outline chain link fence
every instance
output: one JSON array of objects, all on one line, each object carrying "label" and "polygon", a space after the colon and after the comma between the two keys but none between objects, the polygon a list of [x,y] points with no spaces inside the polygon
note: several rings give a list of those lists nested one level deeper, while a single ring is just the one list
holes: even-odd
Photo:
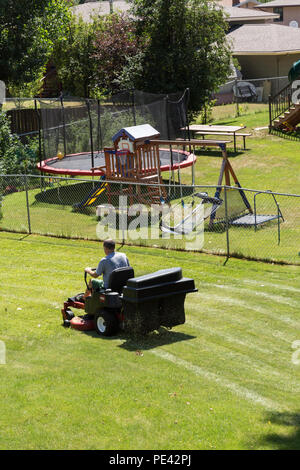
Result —
[{"label": "chain link fence", "polygon": [[239,104],[252,103],[268,103],[269,99],[269,96],[274,96],[289,83],[288,76],[282,76],[280,77],[275,77],[252,79],[239,79],[237,78],[228,82],[222,86],[220,88],[214,97],[217,105],[233,103]]},{"label": "chain link fence", "polygon": [[123,184],[101,180],[25,175],[0,175],[0,230],[88,240],[102,240],[106,238],[114,238],[120,243],[184,250],[200,251],[229,257],[234,256],[285,263],[300,264],[300,195],[284,194],[223,186],[194,186],[182,185],[177,182],[165,181],[163,185],[139,184],[131,182]]}]

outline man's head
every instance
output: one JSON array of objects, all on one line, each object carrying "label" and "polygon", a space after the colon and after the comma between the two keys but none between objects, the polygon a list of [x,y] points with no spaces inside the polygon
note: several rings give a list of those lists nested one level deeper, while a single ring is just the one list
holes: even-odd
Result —
[{"label": "man's head", "polygon": [[115,241],[111,239],[108,239],[104,241],[103,244],[104,251],[106,255],[115,251]]}]

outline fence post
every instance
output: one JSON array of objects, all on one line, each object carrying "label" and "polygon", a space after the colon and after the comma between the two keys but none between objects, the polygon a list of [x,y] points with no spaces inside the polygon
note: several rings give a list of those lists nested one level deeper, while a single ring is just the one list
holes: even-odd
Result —
[{"label": "fence post", "polygon": [[269,133],[271,133],[272,125],[272,119],[273,121],[272,114],[272,109],[271,100],[272,98],[270,94],[268,98],[269,102]]},{"label": "fence post", "polygon": [[64,157],[65,157],[67,153],[66,140],[66,134],[65,117],[65,113],[63,99],[63,94],[60,95],[61,110],[63,129],[63,137],[64,153]]},{"label": "fence post", "polygon": [[[35,105],[35,110],[36,116],[38,123],[38,128],[39,146],[39,151],[38,149],[39,157],[39,162],[41,167],[42,159],[42,145],[41,126],[41,114],[38,109],[37,102],[36,98],[34,101]],[[43,185],[44,181],[41,174],[40,183],[41,192],[43,189]]]},{"label": "fence post", "polygon": [[29,234],[31,234],[31,227],[30,210],[29,204],[28,191],[28,187],[27,174],[24,174],[25,183],[26,201],[27,210],[28,228]]},{"label": "fence post", "polygon": [[278,246],[279,246],[281,241],[280,226],[280,211],[279,204],[277,204],[277,220],[278,226],[277,224],[278,240]]},{"label": "fence post", "polygon": [[230,249],[229,232],[228,213],[227,194],[227,188],[225,185],[223,188],[224,192],[225,210],[225,221],[226,239],[226,251],[227,251],[226,255],[226,259],[223,265],[225,265],[227,262],[230,256]]},{"label": "fence post", "polygon": [[239,108],[238,93],[238,89],[237,85],[238,81],[236,77],[235,79],[235,86],[236,94],[235,98],[236,104],[236,117],[239,117],[240,115]]},{"label": "fence post", "polygon": [[90,139],[91,157],[91,166],[94,167],[94,155],[93,136],[93,127],[91,113],[90,106],[90,102],[88,98],[86,98],[86,103],[88,114],[89,123]]},{"label": "fence post", "polygon": [[[186,88],[187,96],[187,98],[185,104],[185,123],[184,125],[185,129],[184,134],[184,138],[186,141],[186,130],[188,135],[187,139],[190,141],[191,140],[190,127],[188,112],[188,108],[190,100],[190,88]],[[191,144],[189,147],[190,152],[191,154]]]},{"label": "fence post", "polygon": [[[168,105],[169,97],[167,94],[164,98],[165,111],[167,128],[167,140],[169,140],[171,139],[169,123],[169,109]],[[169,146],[170,151],[171,161],[171,168],[169,182],[172,181],[173,185],[175,185],[175,181],[174,168],[173,154],[172,145]],[[169,196],[171,193],[171,185],[169,188]]]},{"label": "fence post", "polygon": [[132,106],[133,118],[134,122],[134,126],[138,125],[136,123],[136,115],[135,104],[136,106],[135,101],[135,89],[132,89],[131,92]]},{"label": "fence post", "polygon": [[97,142],[97,151],[100,152],[100,150],[103,150],[103,141],[102,137],[101,120],[101,108],[100,101],[101,100],[97,99],[97,111],[98,123]]}]

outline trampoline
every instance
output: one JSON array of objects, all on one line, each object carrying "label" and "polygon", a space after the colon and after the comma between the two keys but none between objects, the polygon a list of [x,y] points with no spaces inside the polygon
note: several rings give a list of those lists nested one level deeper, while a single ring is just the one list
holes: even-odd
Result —
[{"label": "trampoline", "polygon": [[[57,157],[51,158],[41,161],[38,165],[39,170],[44,173],[60,175],[85,176],[102,176],[105,172],[102,170],[91,170],[92,166],[92,156],[91,152],[81,152],[81,153],[66,155],[62,160]],[[160,149],[160,171],[167,171],[185,168],[195,164],[196,160],[196,156],[192,153],[182,150],[173,150],[171,155],[171,151],[166,149]],[[105,159],[104,152],[100,151],[93,154],[94,167],[105,166]]]},{"label": "trampoline", "polygon": [[[189,98],[189,93],[188,89],[183,92],[165,95],[159,94],[151,94],[135,90],[128,90],[106,97],[101,100],[60,97],[52,100],[39,99],[39,143],[40,147],[38,169],[43,173],[56,175],[85,176],[101,176],[105,173],[105,169],[92,171],[90,168],[105,167],[104,148],[112,146],[112,137],[122,129],[148,124],[158,131],[161,139],[167,140],[181,138],[188,139],[188,133],[180,130],[188,126],[187,110]],[[168,145],[161,144],[160,155],[160,171],[175,170],[194,165],[196,159],[194,155],[186,151],[190,148],[174,150]],[[62,159],[57,157],[64,155]]]}]

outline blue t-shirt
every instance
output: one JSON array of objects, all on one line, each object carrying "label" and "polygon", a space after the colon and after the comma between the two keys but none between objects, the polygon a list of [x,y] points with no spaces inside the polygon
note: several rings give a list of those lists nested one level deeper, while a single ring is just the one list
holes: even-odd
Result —
[{"label": "blue t-shirt", "polygon": [[106,257],[102,258],[97,267],[96,272],[99,276],[103,274],[104,287],[108,289],[108,284],[110,275],[114,270],[118,268],[130,266],[127,258],[125,254],[117,252],[118,253],[114,252],[107,255]]}]

